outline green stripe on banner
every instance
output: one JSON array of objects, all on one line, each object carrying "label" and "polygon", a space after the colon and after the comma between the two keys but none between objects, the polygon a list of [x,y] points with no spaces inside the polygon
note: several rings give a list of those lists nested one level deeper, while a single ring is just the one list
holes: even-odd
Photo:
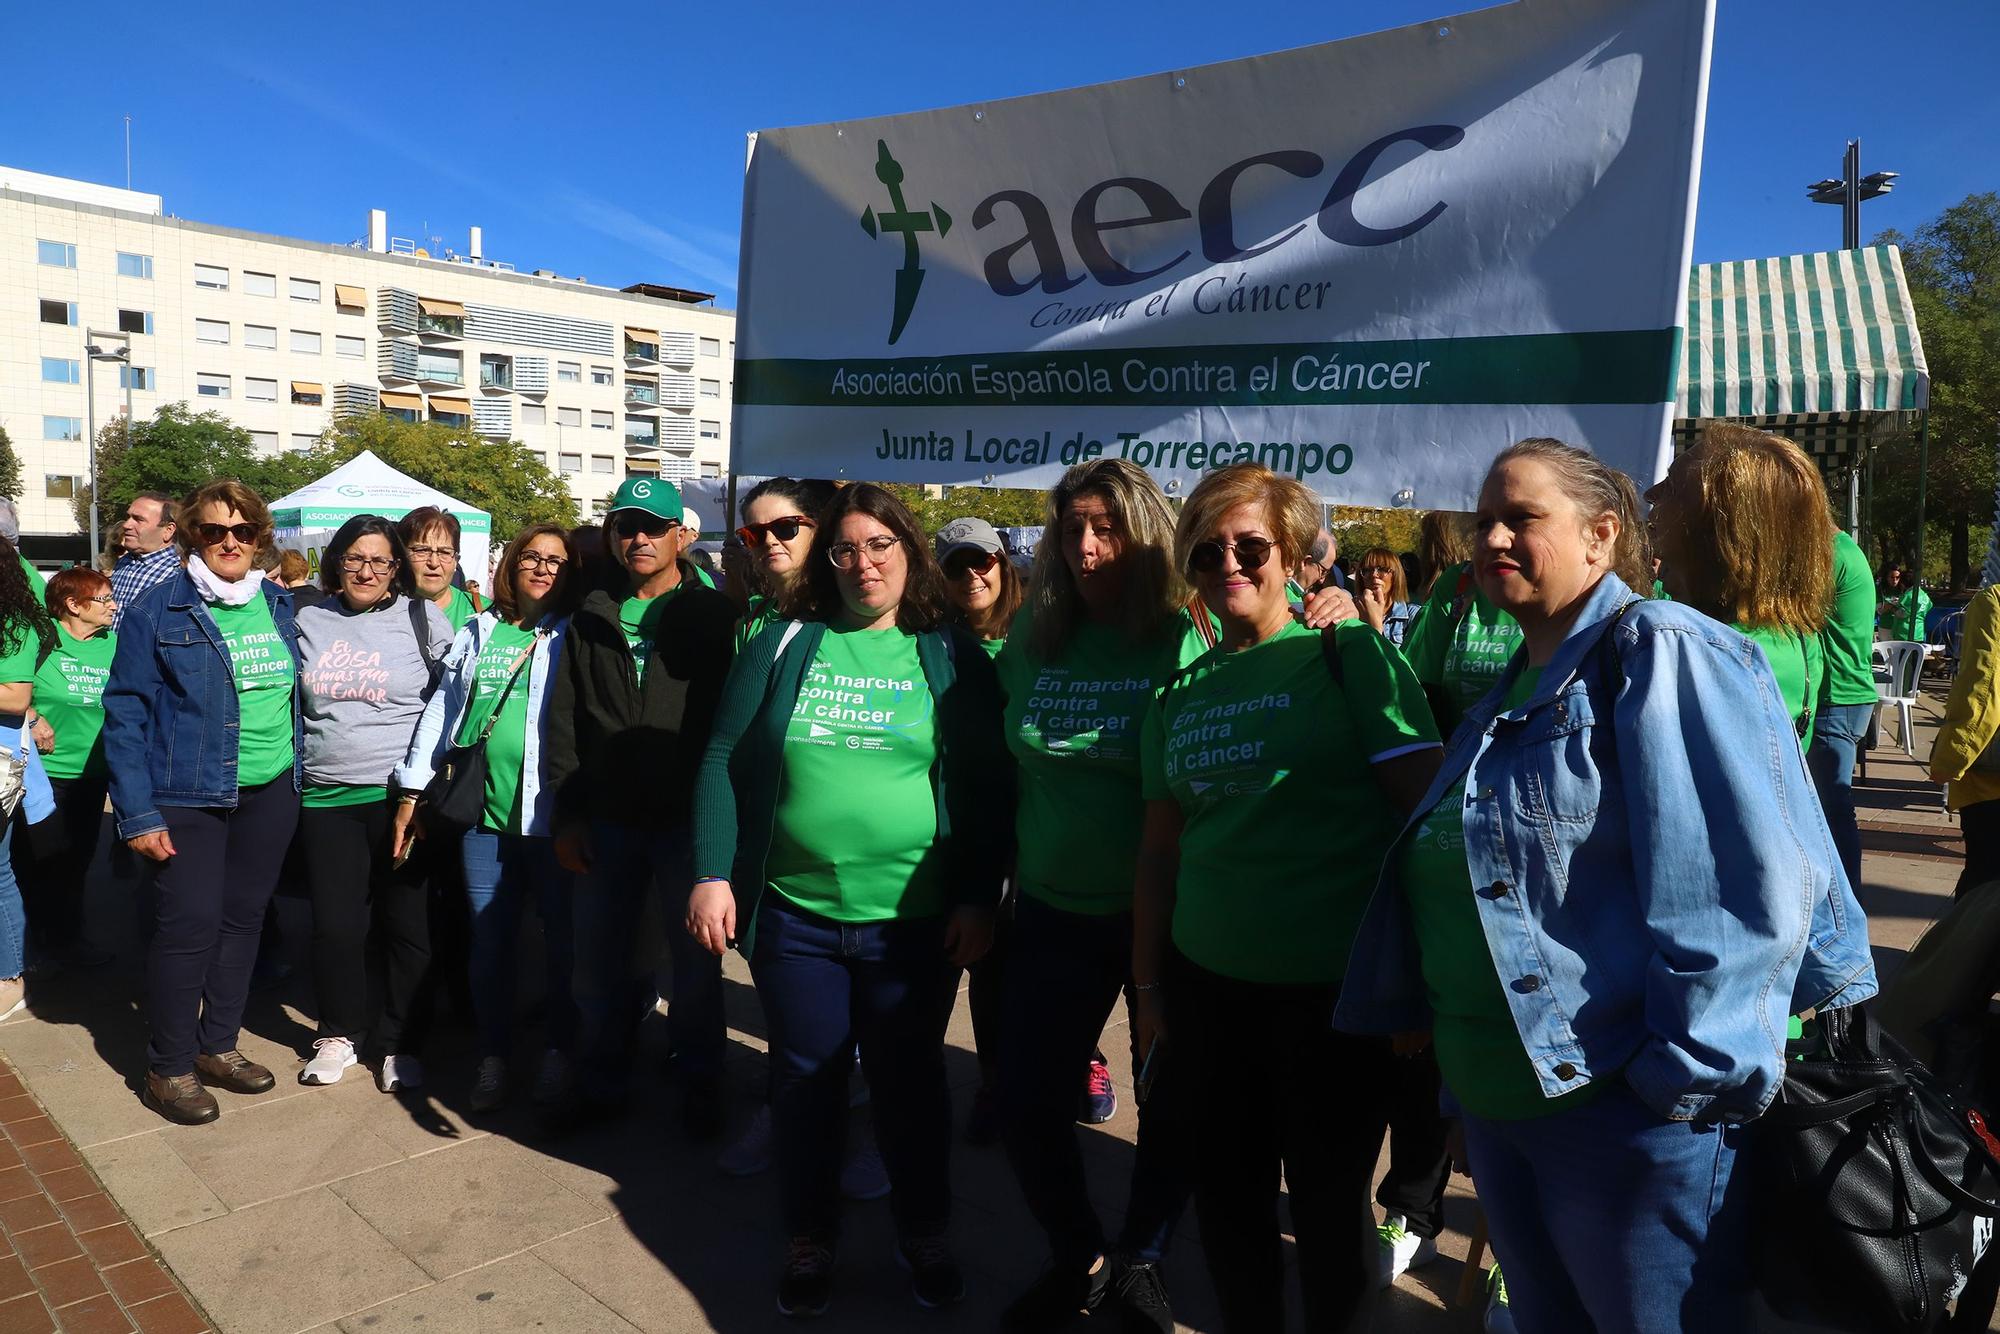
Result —
[{"label": "green stripe on banner", "polygon": [[1337,343],[1231,344],[1184,347],[1119,348],[870,359],[761,359],[738,362],[734,401],[743,406],[894,407],[1347,405],[1352,404],[1655,404],[1673,401],[1676,328],[1603,332]]}]

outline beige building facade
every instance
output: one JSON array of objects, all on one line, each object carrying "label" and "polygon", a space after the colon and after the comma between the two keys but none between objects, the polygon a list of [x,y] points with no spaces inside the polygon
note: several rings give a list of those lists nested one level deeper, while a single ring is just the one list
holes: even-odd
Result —
[{"label": "beige building facade", "polygon": [[[618,290],[485,259],[475,227],[465,254],[431,254],[390,234],[383,214],[372,213],[366,240],[342,246],[264,235],[166,216],[159,196],[0,168],[0,419],[23,462],[22,530],[26,536],[76,534],[70,498],[87,477],[87,391],[100,426],[129,404],[139,420],[170,402],[217,411],[243,427],[266,452],[306,448],[340,414],[376,411],[468,425],[482,435],[519,440],[565,479],[584,516],[629,474],[682,478],[723,475],[728,463],[734,317],[703,294],[650,285]],[[130,346],[128,361],[105,360]],[[87,344],[101,353],[88,367]]]}]

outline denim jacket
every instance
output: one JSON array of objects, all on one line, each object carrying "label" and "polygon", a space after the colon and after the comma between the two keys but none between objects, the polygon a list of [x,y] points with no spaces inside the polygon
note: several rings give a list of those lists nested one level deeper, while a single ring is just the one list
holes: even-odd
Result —
[{"label": "denim jacket", "polygon": [[1806,1008],[1855,1004],[1877,991],[1863,915],[1842,870],[1773,675],[1758,646],[1680,603],[1638,600],[1615,575],[1604,576],[1523,706],[1503,712],[1502,701],[1527,662],[1524,649],[1453,735],[1435,783],[1389,854],[1354,945],[1334,1020],[1340,1028],[1376,1033],[1428,1028],[1430,1017],[1409,910],[1398,880],[1409,830],[1463,777],[1465,850],[1477,909],[1514,1023],[1547,1097],[1619,1076],[1663,1118],[1743,1121],[1762,1113],[1779,1090],[1788,1016]]},{"label": "denim jacket", "polygon": [[[103,702],[106,718],[103,736],[118,838],[125,839],[166,828],[161,806],[231,808],[237,804],[239,703],[227,643],[184,569],[125,609]],[[298,666],[298,635],[291,593],[267,578],[260,584],[277,628]],[[293,783],[300,787],[303,744],[295,693]]]}]

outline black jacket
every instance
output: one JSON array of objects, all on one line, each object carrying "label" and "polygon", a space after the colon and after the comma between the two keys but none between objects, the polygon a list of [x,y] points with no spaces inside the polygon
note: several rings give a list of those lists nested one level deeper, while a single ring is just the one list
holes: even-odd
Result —
[{"label": "black jacket", "polygon": [[659,615],[651,658],[641,684],[618,614],[625,594],[593,590],[574,614],[559,660],[551,701],[544,762],[554,796],[557,828],[598,818],[635,826],[685,827],[690,823],[693,786],[731,660],[733,628],[740,611],[726,596],[701,584],[690,562],[679,561],[683,585]]}]

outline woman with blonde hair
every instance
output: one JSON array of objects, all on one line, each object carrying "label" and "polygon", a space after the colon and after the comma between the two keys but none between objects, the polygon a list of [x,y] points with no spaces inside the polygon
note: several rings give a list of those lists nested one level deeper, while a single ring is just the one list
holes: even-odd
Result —
[{"label": "woman with blonde hair", "polygon": [[1741,632],[1762,647],[1802,745],[1809,739],[1823,671],[1822,630],[1831,584],[1835,530],[1824,483],[1809,457],[1791,440],[1727,422],[1708,425],[1698,442],[1676,459],[1667,476],[1645,494],[1652,507],[1652,535],[1668,595]]},{"label": "woman with blonde hair", "polygon": [[[1017,901],[1010,939],[995,1088],[1013,1169],[1053,1252],[1047,1272],[1002,1314],[1006,1329],[1047,1329],[1073,1313],[1110,1304],[1145,1327],[1172,1330],[1171,1314],[1158,1269],[1189,1192],[1172,1123],[1177,1092],[1164,1083],[1142,1104],[1128,1199],[1115,1250],[1090,1200],[1077,1135],[1077,1077],[1087,1066],[1109,1100],[1110,1072],[1092,1053],[1121,993],[1129,1014],[1137,999],[1132,984],[1133,881],[1144,809],[1140,786],[1140,725],[1155,690],[1206,649],[1214,634],[1204,611],[1198,629],[1171,557],[1173,514],[1158,486],[1143,468],[1109,457],[1071,467],[1050,494],[1046,528],[1032,571],[1026,607],[998,660],[1007,742],[1018,766]],[[1134,1079],[1145,1065],[1146,1050],[1132,1047]]]},{"label": "woman with blonde hair", "polygon": [[1384,547],[1374,547],[1364,553],[1356,569],[1357,603],[1363,619],[1400,648],[1417,609],[1408,599],[1403,563],[1396,553]]},{"label": "woman with blonde hair", "polygon": [[[1134,1031],[1141,1050],[1164,1049],[1165,1073],[1189,1099],[1196,1202],[1208,1268],[1230,1333],[1284,1329],[1284,1263],[1277,1208],[1281,1172],[1288,1189],[1307,1329],[1343,1329],[1368,1287],[1364,1258],[1371,1221],[1362,1209],[1389,1113],[1390,1044],[1336,1032],[1329,1023],[1358,920],[1400,819],[1413,809],[1437,768],[1439,744],[1414,674],[1388,640],[1359,621],[1342,621],[1323,637],[1292,618],[1284,573],[1317,534],[1318,501],[1303,485],[1251,463],[1213,471],[1191,493],[1175,531],[1174,556],[1222,627],[1219,645],[1171,678],[1144,715],[1140,768],[1146,806],[1135,874],[1132,974],[1139,997]],[[1257,1069],[1265,1098],[1257,1116],[1245,1117],[1239,1073]]]}]

